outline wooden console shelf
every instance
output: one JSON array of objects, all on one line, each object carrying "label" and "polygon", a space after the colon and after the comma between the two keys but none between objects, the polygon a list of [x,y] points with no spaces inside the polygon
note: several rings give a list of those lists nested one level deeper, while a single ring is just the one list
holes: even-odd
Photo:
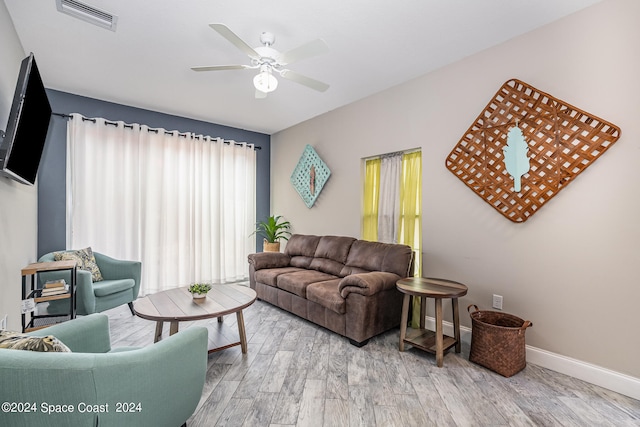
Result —
[{"label": "wooden console shelf", "polygon": [[56,300],[63,299],[67,299],[71,296],[69,292],[67,292],[67,293],[55,295],[47,296],[34,296],[34,300],[36,303]]},{"label": "wooden console shelf", "polygon": [[[22,313],[22,326],[23,332],[28,332],[44,328],[63,321],[75,318],[75,307],[76,261],[56,261],[51,262],[32,263],[28,265],[21,270],[22,280],[22,300],[33,298],[37,311],[38,304],[59,300],[69,299],[69,307],[68,311],[61,313],[37,313],[31,312],[27,320],[27,313]],[[42,290],[37,285],[37,275],[44,272],[64,271],[68,269],[71,273],[71,278],[68,291],[61,294],[45,296],[41,295]]]}]

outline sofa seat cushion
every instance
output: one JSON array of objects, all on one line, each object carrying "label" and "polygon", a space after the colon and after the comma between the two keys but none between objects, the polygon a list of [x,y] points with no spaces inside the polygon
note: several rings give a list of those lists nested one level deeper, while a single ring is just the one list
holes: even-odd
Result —
[{"label": "sofa seat cushion", "polygon": [[307,286],[306,291],[307,299],[339,314],[346,314],[346,301],[340,294],[339,288],[340,278],[327,281],[312,283]]},{"label": "sofa seat cushion", "polygon": [[301,270],[299,271],[279,275],[277,278],[277,287],[300,297],[306,299],[306,289],[309,284],[319,282],[335,279],[338,277],[323,272],[312,270]]},{"label": "sofa seat cushion", "polygon": [[280,275],[294,272],[303,270],[301,268],[293,267],[285,267],[283,268],[278,268],[258,270],[256,271],[254,276],[256,281],[270,286],[276,287],[277,281],[277,277]]},{"label": "sofa seat cushion", "polygon": [[115,280],[104,280],[96,283],[95,281],[93,284],[93,288],[95,296],[101,297],[113,294],[130,289],[133,289],[135,285],[135,279],[117,279]]}]

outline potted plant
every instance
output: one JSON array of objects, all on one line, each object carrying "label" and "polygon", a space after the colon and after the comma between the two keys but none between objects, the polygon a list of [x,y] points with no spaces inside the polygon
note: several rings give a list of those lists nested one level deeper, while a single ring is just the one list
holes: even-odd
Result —
[{"label": "potted plant", "polygon": [[264,238],[263,243],[263,252],[280,252],[280,239],[288,240],[288,238],[291,234],[290,229],[290,222],[282,220],[282,216],[270,216],[264,221],[257,222],[257,227],[254,233],[256,233]]},{"label": "potted plant", "polygon": [[188,291],[192,294],[192,298],[194,299],[205,298],[207,294],[211,289],[213,287],[209,284],[205,283],[194,283],[189,286]]}]

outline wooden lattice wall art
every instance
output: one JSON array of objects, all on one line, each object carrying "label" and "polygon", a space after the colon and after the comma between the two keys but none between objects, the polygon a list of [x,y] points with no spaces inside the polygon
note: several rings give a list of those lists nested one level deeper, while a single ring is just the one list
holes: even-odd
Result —
[{"label": "wooden lattice wall art", "polygon": [[[564,188],[617,141],[621,132],[617,126],[579,109],[516,79],[511,79],[504,84],[469,128],[446,159],[446,167],[468,187],[505,217],[514,222],[524,222]],[[527,144],[530,169],[521,179],[521,191],[516,193],[512,176],[506,171],[503,149],[506,145],[508,132],[517,124],[522,131]]]}]

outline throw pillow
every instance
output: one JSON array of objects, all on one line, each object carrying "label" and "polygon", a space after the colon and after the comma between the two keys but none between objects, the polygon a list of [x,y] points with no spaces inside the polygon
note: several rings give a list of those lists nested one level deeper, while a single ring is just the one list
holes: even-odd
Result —
[{"label": "throw pillow", "polygon": [[91,247],[88,247],[84,249],[54,252],[54,257],[55,261],[68,260],[76,261],[77,268],[91,272],[93,282],[98,282],[104,280],[100,270],[97,264],[93,253]]},{"label": "throw pillow", "polygon": [[0,331],[0,348],[7,349],[24,350],[44,352],[72,352],[69,348],[58,339],[51,335],[41,337],[24,335],[17,332],[7,331]]}]

